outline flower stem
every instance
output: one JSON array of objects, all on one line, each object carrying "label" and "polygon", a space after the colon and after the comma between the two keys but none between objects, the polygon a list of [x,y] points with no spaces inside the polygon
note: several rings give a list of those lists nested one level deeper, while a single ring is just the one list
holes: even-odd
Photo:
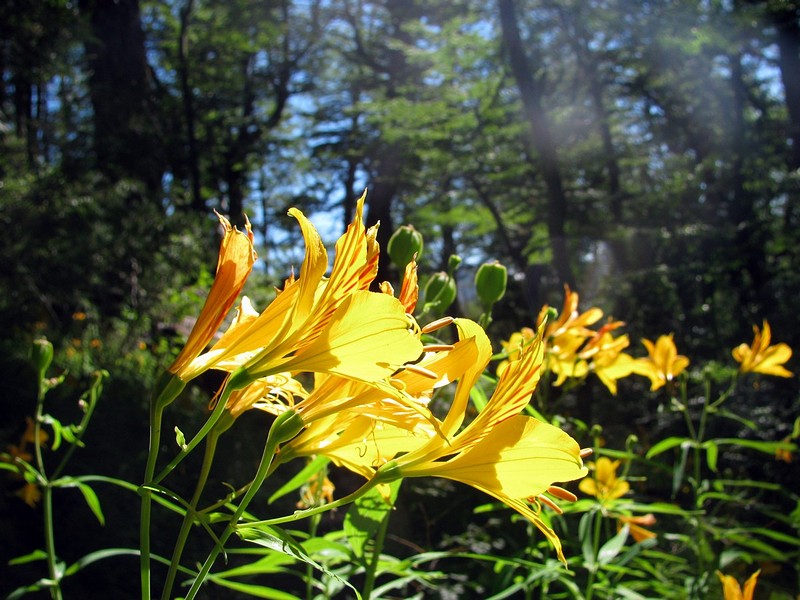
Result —
[{"label": "flower stem", "polygon": [[299,432],[297,425],[302,426],[302,421],[294,412],[290,411],[279,416],[270,429],[258,469],[252,483],[222,533],[217,543],[210,553],[202,566],[184,600],[193,600],[217,558],[223,550],[226,543],[233,532],[238,521],[258,491],[265,480],[279,444],[290,439]]},{"label": "flower stem", "polygon": [[[150,527],[152,503],[152,490],[142,486],[140,493],[142,497],[140,520],[140,570],[141,596],[142,600],[149,600],[151,592],[150,587]],[[155,471],[161,434],[161,424],[165,405],[155,399],[151,402],[150,417],[150,432],[148,456],[145,471],[144,480],[145,484],[150,482]]]},{"label": "flower stem", "polygon": [[366,569],[366,576],[364,586],[362,590],[362,597],[366,600],[370,600],[375,584],[377,570],[385,540],[391,513],[387,510],[377,530],[370,561]]},{"label": "flower stem", "polygon": [[197,514],[197,506],[206,484],[215,453],[220,433],[216,430],[212,430],[207,437],[204,457],[197,483],[187,511],[185,515],[174,547],[168,572],[161,598],[165,600],[169,600],[185,545]]}]

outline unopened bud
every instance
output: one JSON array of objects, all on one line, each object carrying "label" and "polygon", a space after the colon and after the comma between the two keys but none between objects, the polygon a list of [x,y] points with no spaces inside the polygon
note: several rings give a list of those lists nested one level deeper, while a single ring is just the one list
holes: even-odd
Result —
[{"label": "unopened bud", "polygon": [[53,344],[46,339],[42,338],[34,340],[31,351],[31,357],[34,364],[39,373],[41,378],[43,378],[53,359]]},{"label": "unopened bud", "polygon": [[455,280],[445,272],[441,271],[436,273],[430,277],[425,287],[425,303],[427,308],[435,313],[441,314],[455,301],[457,291]]},{"label": "unopened bud", "polygon": [[405,225],[398,228],[392,235],[389,240],[387,247],[388,255],[395,266],[402,271],[406,266],[416,255],[418,261],[422,253],[423,247],[423,239],[422,234],[410,225]]},{"label": "unopened bud", "polygon": [[493,261],[495,262],[482,264],[477,271],[475,277],[475,284],[478,297],[484,309],[488,311],[499,300],[503,297],[506,291],[507,283],[507,268],[497,261]]}]

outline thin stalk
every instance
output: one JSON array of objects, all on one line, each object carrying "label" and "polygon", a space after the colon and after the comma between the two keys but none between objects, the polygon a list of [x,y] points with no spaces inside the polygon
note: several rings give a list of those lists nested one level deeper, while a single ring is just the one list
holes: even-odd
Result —
[{"label": "thin stalk", "polygon": [[37,468],[42,481],[43,524],[45,547],[49,577],[51,581],[50,592],[52,600],[61,600],[62,594],[60,587],[60,575],[58,571],[55,547],[52,496],[52,488],[50,480],[46,474],[42,451],[41,438],[41,426],[44,416],[44,401],[46,390],[43,379],[43,371],[38,379],[37,401],[33,435],[34,453]]},{"label": "thin stalk", "polygon": [[[282,426],[286,426],[286,421],[297,416],[292,413],[285,413],[277,418],[269,432],[260,463],[256,474],[251,485],[220,536],[219,540],[210,553],[202,566],[184,600],[193,600],[217,558],[224,548],[226,542],[234,531],[239,519],[265,480],[279,444],[287,439]],[[298,432],[295,431],[289,438]]]},{"label": "thin stalk", "polygon": [[[142,500],[140,518],[140,570],[141,596],[142,600],[150,600],[151,595],[150,568],[150,527],[152,504],[152,490],[144,486],[141,490]],[[156,399],[151,402],[150,415],[150,434],[148,455],[144,477],[145,485],[152,480],[156,465],[161,435],[161,426],[165,405]]]},{"label": "thin stalk", "polygon": [[378,565],[384,544],[389,522],[389,518],[391,513],[387,511],[380,524],[377,531],[370,562],[367,566],[365,583],[362,592],[362,597],[366,600],[370,600],[374,587]]},{"label": "thin stalk", "polygon": [[169,600],[175,580],[183,551],[197,514],[197,506],[208,479],[220,433],[214,430],[207,437],[203,461],[197,483],[187,511],[184,517],[174,548],[166,580],[161,596],[162,600]]},{"label": "thin stalk", "polygon": [[596,511],[593,535],[593,549],[594,563],[593,568],[589,570],[589,574],[587,582],[585,600],[590,600],[593,596],[593,585],[596,572],[598,568],[597,559],[599,555],[600,538],[602,523],[602,515],[600,511]]},{"label": "thin stalk", "polygon": [[48,571],[52,582],[50,589],[51,598],[54,600],[61,600],[62,596],[60,585],[60,577],[56,562],[55,546],[53,524],[52,488],[49,482],[43,488],[42,492],[43,506],[43,521],[45,541],[45,549],[47,556]]}]

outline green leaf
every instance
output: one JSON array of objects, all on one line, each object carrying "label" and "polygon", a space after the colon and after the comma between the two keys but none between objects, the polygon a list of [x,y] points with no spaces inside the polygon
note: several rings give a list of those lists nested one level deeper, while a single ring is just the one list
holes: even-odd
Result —
[{"label": "green leaf", "polygon": [[721,445],[726,444],[756,450],[773,456],[778,449],[793,451],[798,447],[794,444],[780,441],[776,442],[752,440],[733,438],[721,438],[721,439],[712,440],[717,444]]},{"label": "green leaf", "polygon": [[645,458],[649,459],[686,442],[692,442],[688,438],[680,437],[669,437],[657,443],[649,449],[645,456]]},{"label": "green leaf", "polygon": [[131,556],[138,557],[140,553],[139,549],[123,548],[108,548],[90,553],[82,557],[72,564],[65,570],[64,575],[67,576],[73,575],[85,567],[95,562],[108,558],[118,556]]},{"label": "green leaf", "polygon": [[356,556],[363,557],[365,544],[375,534],[384,518],[392,511],[394,504],[402,479],[398,479],[389,484],[390,490],[390,498],[388,504],[378,489],[374,488],[354,502],[349,509],[344,520],[343,529],[346,534]]},{"label": "green leaf", "polygon": [[312,479],[317,473],[328,465],[330,459],[320,454],[311,461],[298,473],[271,495],[267,502],[270,504],[290,492],[300,487]]},{"label": "green leaf", "polygon": [[718,447],[714,440],[708,440],[701,445],[706,451],[706,459],[709,469],[713,472],[717,472]]},{"label": "green leaf", "polygon": [[686,467],[689,450],[692,444],[688,441],[681,444],[681,452],[678,464],[674,467],[672,492],[673,496],[676,495],[682,483]]},{"label": "green leaf", "polygon": [[241,539],[272,550],[283,553],[312,566],[330,577],[352,589],[360,600],[361,596],[351,584],[323,565],[314,560],[298,542],[286,531],[274,526],[260,525],[242,525],[235,530]]},{"label": "green leaf", "polygon": [[52,486],[63,488],[77,487],[82,494],[87,504],[92,512],[98,520],[101,525],[105,524],[104,516],[102,510],[98,497],[92,488],[87,484],[72,477],[64,477],[52,482]]},{"label": "green leaf", "polygon": [[207,579],[220,586],[259,598],[263,598],[273,600],[298,600],[297,596],[272,588],[229,580],[213,576]]},{"label": "green leaf", "polygon": [[629,534],[629,527],[627,524],[621,528],[619,532],[605,543],[599,550],[597,560],[600,565],[607,565],[616,557],[624,546]]},{"label": "green leaf", "polygon": [[25,564],[39,560],[47,560],[47,553],[41,549],[37,549],[30,553],[25,555],[14,558],[8,561],[8,565],[20,565]]}]

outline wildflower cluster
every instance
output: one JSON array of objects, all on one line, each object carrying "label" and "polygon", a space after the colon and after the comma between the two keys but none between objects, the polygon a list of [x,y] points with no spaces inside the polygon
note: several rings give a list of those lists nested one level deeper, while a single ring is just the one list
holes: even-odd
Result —
[{"label": "wildflower cluster", "polygon": [[[631,345],[627,334],[614,336],[613,332],[624,326],[624,322],[610,319],[596,330],[590,328],[603,318],[602,309],[593,307],[581,313],[578,309],[579,296],[566,285],[564,303],[557,319],[548,321],[547,316],[553,314],[553,309],[545,305],[539,315],[538,324],[544,324],[545,368],[556,376],[554,385],[560,386],[569,380],[582,380],[593,372],[613,395],[617,393],[617,381],[634,374],[649,378],[652,392],[674,381],[691,364],[688,357],[678,354],[672,333],[659,336],[658,340],[641,339],[647,351],[647,356],[636,358],[622,351]],[[791,378],[792,373],[783,366],[792,356],[791,348],[785,343],[771,345],[771,330],[768,322],[764,320],[762,330],[754,325],[754,339],[751,345],[742,344],[733,349],[732,356],[740,364],[739,371],[743,373],[759,373]],[[509,359],[515,357],[519,349],[535,340],[534,330],[526,327],[511,335],[502,345]],[[507,360],[498,365],[499,374],[506,368]]]},{"label": "wildflower cluster", "polygon": [[[242,296],[231,324],[206,350],[238,297],[256,260],[249,223],[241,233],[220,216],[224,232],[216,275],[207,300],[181,353],[168,369],[154,397],[151,431],[160,432],[161,413],[193,378],[212,368],[229,374],[215,398],[208,422],[163,471],[156,475],[158,440],[153,438],[145,479],[143,507],[143,586],[149,586],[149,517],[152,492],[189,451],[205,439],[206,461],[173,555],[165,597],[179,567],[182,547],[198,507],[216,441],[246,410],[257,409],[275,415],[260,466],[250,485],[225,500],[239,503],[186,598],[192,598],[231,533],[236,530],[254,493],[279,466],[299,457],[323,457],[366,478],[361,490],[334,501],[330,484],[314,489],[329,503],[272,523],[293,519],[354,500],[374,488],[389,499],[389,483],[408,477],[436,476],[463,482],[489,494],[523,515],[544,533],[564,561],[558,537],[540,513],[540,502],[558,508],[547,495],[574,500],[573,494],[554,484],[579,479],[587,474],[579,444],[560,428],[521,413],[541,377],[545,346],[540,331],[509,361],[484,409],[465,426],[470,393],[493,356],[491,343],[480,325],[467,319],[442,318],[421,327],[414,317],[418,293],[415,259],[408,260],[399,296],[386,281],[372,292],[379,256],[375,227],[366,229],[362,221],[364,196],[357,202],[355,218],[339,241],[329,276],[327,252],[315,228],[298,209],[289,212],[300,224],[305,243],[305,257],[298,276],[290,275],[272,303],[260,313]],[[438,389],[457,381],[449,411],[440,417],[428,407]],[[432,334],[452,325],[455,329],[454,343],[444,343]]]}]

